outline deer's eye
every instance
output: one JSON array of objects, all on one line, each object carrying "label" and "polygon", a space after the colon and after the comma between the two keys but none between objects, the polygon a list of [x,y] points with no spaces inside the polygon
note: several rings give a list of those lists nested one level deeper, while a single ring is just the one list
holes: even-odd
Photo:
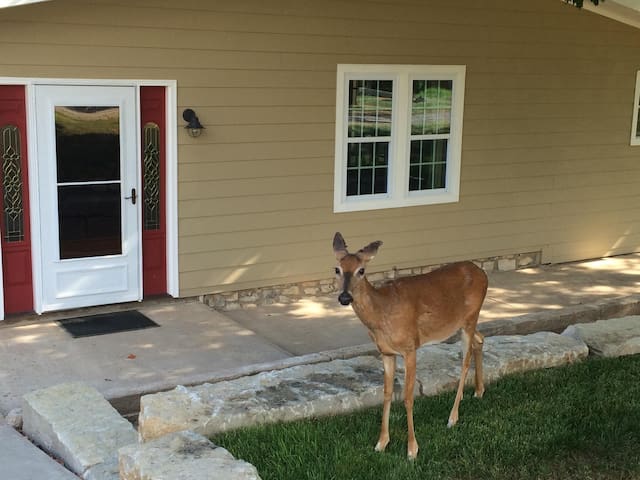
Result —
[{"label": "deer's eye", "polygon": [[365,274],[365,270],[364,268],[360,268],[358,271],[358,275],[363,276]]},{"label": "deer's eye", "polygon": [[335,273],[336,275],[340,275],[341,273],[340,269],[337,267],[335,267]]}]

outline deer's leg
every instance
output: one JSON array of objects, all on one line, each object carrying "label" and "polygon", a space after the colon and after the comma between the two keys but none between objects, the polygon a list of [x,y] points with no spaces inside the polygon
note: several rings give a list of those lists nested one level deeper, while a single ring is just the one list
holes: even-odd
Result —
[{"label": "deer's leg", "polygon": [[409,459],[412,460],[417,457],[419,447],[415,437],[413,417],[414,394],[414,390],[416,378],[416,351],[414,350],[404,355],[405,373],[404,404],[405,403],[407,417],[408,437],[408,445],[407,450]]},{"label": "deer's leg", "polygon": [[474,358],[475,374],[475,398],[482,398],[485,390],[483,380],[483,351],[482,353],[484,339],[483,335],[476,331],[473,336],[472,345]]},{"label": "deer's leg", "polygon": [[448,427],[454,426],[458,420],[458,413],[459,405],[463,395],[463,392],[467,374],[470,367],[471,361],[472,346],[473,340],[472,334],[469,334],[463,330],[463,345],[466,346],[463,358],[461,375],[454,403],[448,422]]},{"label": "deer's leg", "polygon": [[389,441],[389,420],[391,403],[393,395],[394,381],[396,363],[396,359],[395,355],[382,355],[384,373],[384,401],[381,427],[379,439],[375,447],[375,451],[384,451]]}]

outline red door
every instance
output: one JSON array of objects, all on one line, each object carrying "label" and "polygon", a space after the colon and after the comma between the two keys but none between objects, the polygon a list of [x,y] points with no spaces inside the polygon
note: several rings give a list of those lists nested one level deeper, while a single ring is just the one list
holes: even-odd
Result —
[{"label": "red door", "polygon": [[1,215],[0,223],[5,313],[15,313],[33,310],[33,297],[28,182],[27,157],[27,142],[25,96],[25,87],[21,85],[0,85],[0,160],[2,164],[0,170],[0,185],[2,193],[0,197]]},{"label": "red door", "polygon": [[165,198],[166,170],[165,166],[166,158],[165,125],[165,87],[149,86],[142,86],[141,91],[142,182],[143,186],[142,198],[143,226],[142,240],[143,270],[143,293],[145,297],[153,295],[161,295],[167,293],[166,268],[166,219]]}]

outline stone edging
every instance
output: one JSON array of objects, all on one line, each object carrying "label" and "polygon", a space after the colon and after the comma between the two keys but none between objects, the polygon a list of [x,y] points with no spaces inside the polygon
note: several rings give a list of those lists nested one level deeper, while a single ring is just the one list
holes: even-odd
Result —
[{"label": "stone edging", "polygon": [[[261,479],[254,467],[233,457],[225,450],[212,444],[205,436],[230,429],[250,425],[341,413],[380,404],[382,400],[382,367],[379,359],[366,354],[372,346],[361,346],[341,352],[347,359],[326,360],[339,353],[318,354],[312,359],[315,363],[296,365],[221,382],[190,387],[179,386],[172,390],[143,397],[138,434],[139,443],[135,442],[129,430],[113,436],[110,429],[119,430],[123,421],[112,407],[89,387],[78,384],[66,384],[31,393],[25,399],[29,405],[25,410],[25,432],[45,448],[53,445],[53,451],[86,480],[136,480],[141,472],[157,471],[149,479],[166,478],[165,472],[186,471],[193,472],[193,480],[208,478],[205,472],[215,467],[228,480]],[[562,365],[585,358],[589,353],[606,356],[632,355],[640,352],[640,315],[568,326],[562,335],[547,331],[524,335],[499,335],[486,337],[484,345],[484,381],[490,383],[510,373]],[[445,344],[424,346],[419,350],[416,395],[433,395],[456,387],[460,371],[460,344]],[[623,308],[637,308],[638,300],[624,302]],[[402,384],[402,362],[398,362],[398,385]],[[532,328],[537,324],[530,319],[520,323]],[[604,301],[599,311],[610,311]],[[578,313],[563,316],[565,322]],[[119,452],[120,469],[115,464]],[[64,412],[72,407],[73,415]]]},{"label": "stone edging", "polygon": [[[323,279],[243,290],[209,294],[200,296],[199,300],[211,307],[221,311],[237,310],[243,308],[250,308],[277,303],[291,303],[304,297],[330,294],[335,292],[334,278]],[[509,271],[540,266],[542,251],[537,251],[476,259],[472,261],[487,272]],[[440,264],[407,268],[394,268],[390,270],[368,274],[367,278],[374,284],[379,284],[392,279],[426,273],[440,267]]]}]

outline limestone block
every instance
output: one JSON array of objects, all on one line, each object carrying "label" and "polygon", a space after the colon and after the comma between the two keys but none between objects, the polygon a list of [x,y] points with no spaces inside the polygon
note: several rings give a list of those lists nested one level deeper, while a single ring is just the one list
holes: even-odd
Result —
[{"label": "limestone block", "polygon": [[498,266],[498,270],[501,272],[507,271],[511,271],[516,269],[516,259],[514,258],[500,258],[497,262]]},{"label": "limestone block", "polygon": [[483,352],[484,377],[486,382],[492,382],[503,376],[514,373],[544,368],[549,368],[564,365],[585,359],[588,354],[588,348],[583,342],[550,332],[539,332],[529,335],[512,335],[498,336],[485,338]]},{"label": "limestone block", "polygon": [[139,432],[142,440],[147,441],[175,431],[190,430],[208,436],[218,432],[251,425],[293,420],[330,414],[338,414],[378,404],[382,402],[382,368],[380,360],[372,356],[363,356],[350,359],[296,366],[280,370],[213,384],[205,384],[189,388],[180,386],[171,391],[142,396],[139,420]]},{"label": "limestone block", "polygon": [[[514,335],[487,337],[484,342],[483,357],[484,383],[492,382],[508,374],[536,369],[553,367],[573,362],[586,357],[588,353],[586,345],[580,341],[550,332],[539,332],[534,334],[519,336]],[[419,349],[417,357],[417,383],[416,394],[431,395],[456,388],[461,374],[462,354],[461,341],[453,344],[428,345]],[[474,381],[473,365],[467,378],[467,384],[471,385]]]},{"label": "limestone block", "polygon": [[603,320],[599,320],[593,323],[572,325],[566,328],[562,335],[581,340],[588,345],[590,352],[594,355],[606,357],[615,357],[640,353],[640,316],[628,316],[620,318]]},{"label": "limestone block", "polygon": [[22,429],[23,416],[21,408],[14,408],[7,413],[5,420],[7,424],[14,428],[18,430]]},{"label": "limestone block", "polygon": [[120,480],[261,480],[254,466],[241,460],[237,460],[226,450],[211,443],[207,438],[190,431],[183,431],[170,434],[144,444],[134,444],[121,448],[119,452]]},{"label": "limestone block", "polygon": [[132,425],[118,414],[97,390],[82,383],[67,383],[32,392],[24,396],[23,415],[23,430],[25,434],[51,454],[63,460],[70,469],[82,477],[92,468],[112,472],[115,476],[102,475],[101,479],[117,479],[117,449],[136,441],[137,435]]}]

